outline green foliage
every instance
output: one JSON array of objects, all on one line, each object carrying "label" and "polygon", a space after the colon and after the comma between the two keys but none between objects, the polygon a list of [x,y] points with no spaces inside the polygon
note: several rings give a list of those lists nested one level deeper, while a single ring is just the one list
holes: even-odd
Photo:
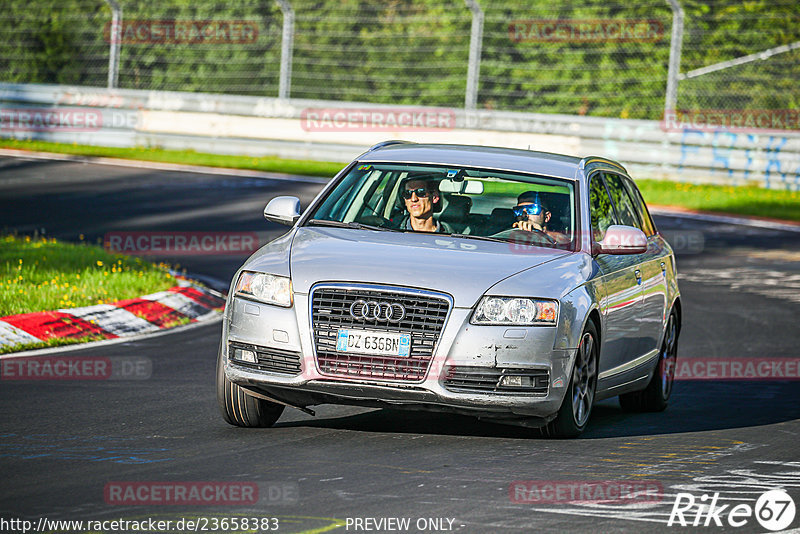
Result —
[{"label": "green foliage", "polygon": [[17,314],[93,305],[137,297],[168,289],[178,283],[166,269],[166,264],[156,265],[137,258],[107,252],[97,245],[60,243],[53,239],[8,236],[0,237],[0,317]]},{"label": "green foliage", "polygon": [[[509,0],[481,1],[485,13],[478,102],[480,108],[632,118],[660,119],[663,111],[673,14],[666,1],[631,3],[585,0],[576,4],[537,0],[521,3]],[[378,3],[365,0],[292,0],[295,18],[291,97],[312,99],[455,107],[464,106],[472,14],[462,0],[389,0]],[[283,16],[275,0],[246,0],[230,4],[206,0],[121,0],[126,25],[140,21],[250,21],[257,25],[259,36],[252,42],[122,43],[119,85],[124,88],[277,96]],[[105,86],[107,76],[109,7],[103,0],[6,0],[0,17],[5,23],[0,34],[0,81],[37,82]],[[722,0],[712,3],[695,0],[681,0],[686,14],[681,73],[800,40],[800,13],[795,0]],[[679,83],[679,109],[799,109],[800,49]],[[660,29],[649,38],[617,39],[515,39],[511,30],[514,22],[559,20],[575,27],[601,21],[653,23]]]}]

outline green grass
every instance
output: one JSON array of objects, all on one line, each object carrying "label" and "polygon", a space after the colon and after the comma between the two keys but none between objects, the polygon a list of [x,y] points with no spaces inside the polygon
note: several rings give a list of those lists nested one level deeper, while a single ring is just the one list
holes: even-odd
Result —
[{"label": "green grass", "polygon": [[182,164],[253,170],[312,176],[332,177],[344,167],[344,163],[296,160],[273,157],[257,157],[222,155],[196,152],[189,150],[167,150],[155,148],[128,148],[106,147],[10,139],[0,139],[0,147],[6,148],[87,156],[118,158]]},{"label": "green grass", "polygon": [[794,221],[800,221],[800,192],[760,188],[751,186],[734,186],[698,185],[668,181],[646,180],[636,180],[646,202],[653,205],[676,206],[703,211],[755,216]]},{"label": "green grass", "polygon": [[[709,185],[695,185],[670,181],[636,180],[648,204],[681,207],[705,211],[766,217],[796,221],[800,221],[800,192],[781,190],[769,190],[751,186],[732,187]],[[178,151],[149,148],[120,148],[62,144],[49,142],[0,139],[0,147],[91,156],[115,157],[119,158],[266,171],[317,176],[331,177],[343,167],[343,163],[292,160],[269,157],[253,157],[206,154],[192,151]]]},{"label": "green grass", "polygon": [[0,354],[4,354],[38,349],[64,346],[102,340],[106,338],[100,336],[87,336],[79,338],[52,338],[44,341],[11,345],[0,345]]},{"label": "green grass", "polygon": [[168,289],[177,283],[174,277],[167,272],[165,264],[156,265],[137,258],[111,253],[96,245],[64,243],[51,239],[24,237],[9,235],[0,237],[0,317],[17,314],[94,305],[132,298]]}]

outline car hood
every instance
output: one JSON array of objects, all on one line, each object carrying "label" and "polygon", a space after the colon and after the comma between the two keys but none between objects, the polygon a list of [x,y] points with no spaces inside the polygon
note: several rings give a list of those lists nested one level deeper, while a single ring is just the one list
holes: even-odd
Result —
[{"label": "car hood", "polygon": [[[290,269],[294,291],[306,295],[317,282],[354,282],[382,284],[442,291],[453,296],[457,307],[472,307],[486,290],[503,279],[570,253],[559,250],[450,237],[446,235],[382,232],[366,230],[314,227],[302,227],[297,230],[291,246]],[[248,268],[257,268],[260,262],[256,260]]]}]

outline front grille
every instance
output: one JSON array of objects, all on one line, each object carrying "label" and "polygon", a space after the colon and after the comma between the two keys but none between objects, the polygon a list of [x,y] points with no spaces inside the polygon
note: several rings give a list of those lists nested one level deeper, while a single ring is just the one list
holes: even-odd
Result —
[{"label": "front grille", "polygon": [[[378,379],[410,381],[419,381],[423,379],[427,370],[450,308],[450,300],[446,296],[413,290],[408,291],[362,287],[321,286],[314,289],[312,296],[312,325],[318,365],[321,373],[336,376],[348,376]],[[339,328],[367,329],[372,331],[407,333],[411,334],[410,357],[377,356],[336,351],[336,342]],[[405,317],[400,322],[360,319],[354,318],[350,313],[351,305],[358,300],[398,303],[403,305],[406,311]]]},{"label": "front grille", "polygon": [[[549,378],[549,371],[545,369],[494,368],[470,366],[448,366],[443,373],[444,379],[443,384],[446,389],[456,392],[472,392],[506,394],[520,393],[544,395],[548,394]],[[500,380],[505,375],[531,377],[532,385],[520,386],[514,386],[500,385]]]},{"label": "front grille", "polygon": [[275,348],[250,345],[239,343],[230,343],[229,355],[233,355],[233,349],[238,348],[254,351],[256,354],[257,363],[252,363],[234,359],[229,360],[233,363],[240,366],[265,371],[290,375],[299,375],[302,369],[301,362],[301,353]]}]

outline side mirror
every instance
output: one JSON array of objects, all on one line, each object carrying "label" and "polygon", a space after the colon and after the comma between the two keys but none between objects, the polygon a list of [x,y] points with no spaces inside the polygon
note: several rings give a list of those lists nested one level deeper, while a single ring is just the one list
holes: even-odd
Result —
[{"label": "side mirror", "polygon": [[610,254],[614,255],[635,254],[640,254],[647,251],[647,238],[643,231],[635,227],[620,225],[611,225],[607,230],[602,242],[595,243],[593,250],[594,254]]},{"label": "side mirror", "polygon": [[269,201],[264,210],[264,217],[269,221],[289,226],[293,226],[300,216],[300,201],[297,197],[291,196],[278,196]]}]

